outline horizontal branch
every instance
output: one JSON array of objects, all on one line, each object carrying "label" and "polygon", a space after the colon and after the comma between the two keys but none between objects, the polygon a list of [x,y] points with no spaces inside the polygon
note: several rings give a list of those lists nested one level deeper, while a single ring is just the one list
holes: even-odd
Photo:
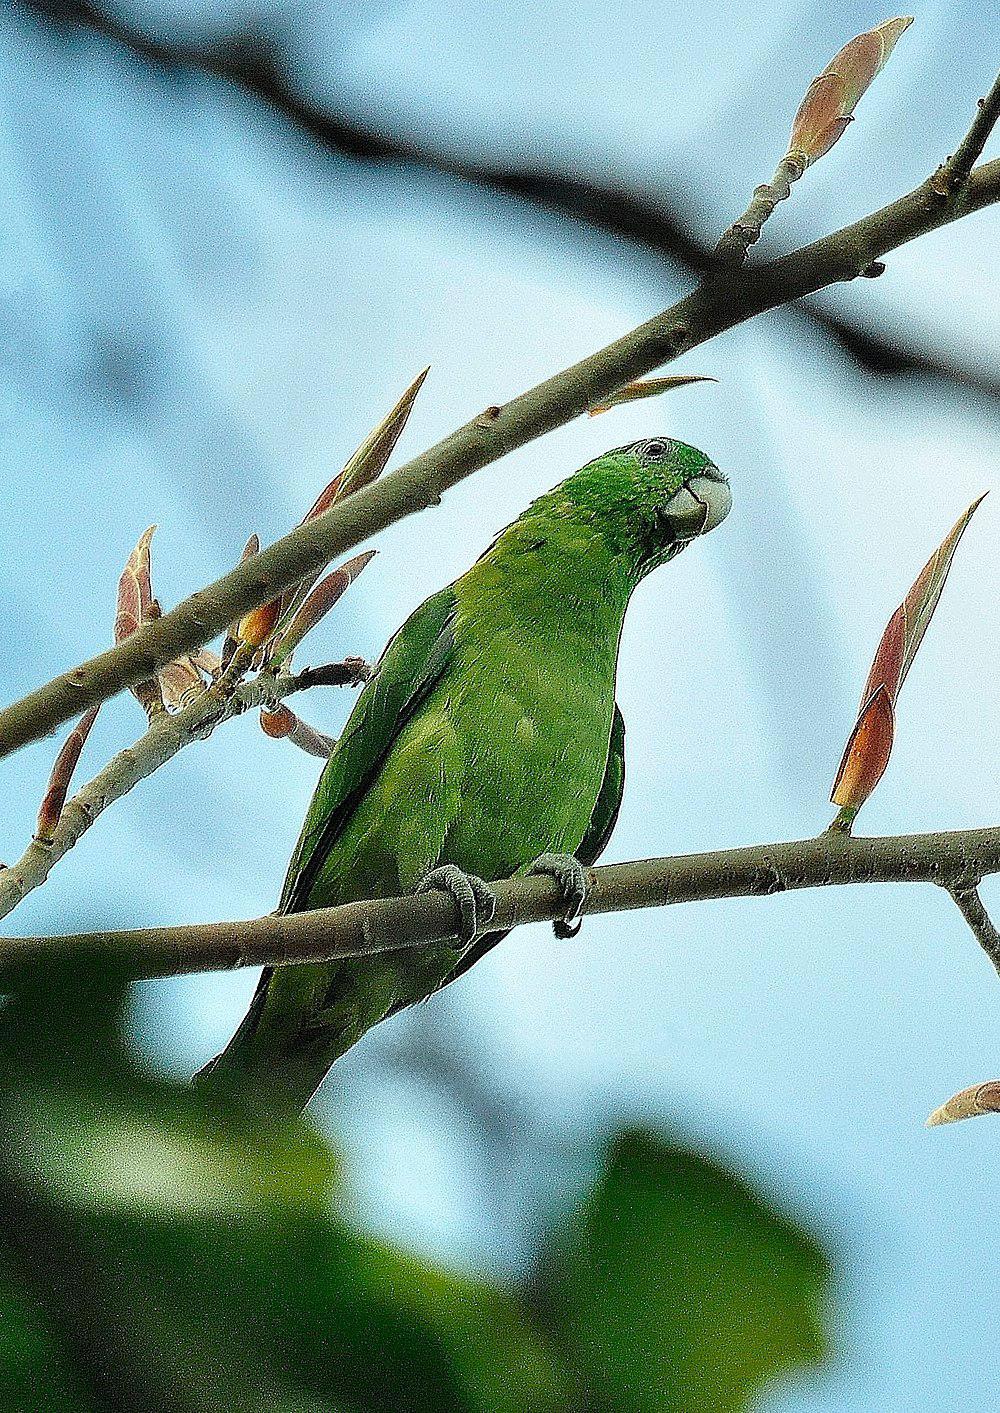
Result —
[{"label": "horizontal branch", "polygon": [[[323,961],[426,945],[455,935],[454,904],[444,893],[432,892],[410,897],[365,901],[285,916],[269,915],[255,920],[47,937],[0,938],[0,987],[8,985],[26,968],[95,955],[135,980],[254,966]],[[608,865],[588,870],[590,889],[585,912],[591,915],[727,897],[765,896],[793,889],[864,883],[928,883],[968,890],[980,878],[1000,871],[1000,827],[977,830],[866,838],[827,833],[812,839]],[[493,884],[498,902],[492,925],[497,931],[557,918],[565,911],[557,886],[548,876],[520,876]]]},{"label": "horizontal branch", "polygon": [[584,412],[619,388],[747,319],[832,283],[858,277],[881,255],[942,225],[1000,200],[1000,159],[978,168],[953,198],[942,197],[929,178],[915,190],[861,220],[786,256],[750,269],[717,273],[672,307],[611,344],[499,407],[481,414],[419,456],[296,529],[116,646],[62,675],[0,712],[0,757],[49,732],[63,722],[135,683],[148,679],[167,662],[201,646],[233,622],[396,521],[439,502],[444,492],[476,471]]},{"label": "horizontal branch", "polygon": [[271,705],[292,694],[325,682],[354,686],[364,679],[363,665],[355,658],[344,663],[271,676],[264,674],[238,684],[225,696],[214,686],[207,687],[194,701],[176,714],[158,713],[143,736],[119,753],[65,804],[52,831],[43,838],[35,837],[15,864],[0,871],[0,918],[6,917],[29,893],[45,882],[54,866],[73,847],[106,809],[171,759],[181,748],[208,737],[220,724],[253,708]]}]

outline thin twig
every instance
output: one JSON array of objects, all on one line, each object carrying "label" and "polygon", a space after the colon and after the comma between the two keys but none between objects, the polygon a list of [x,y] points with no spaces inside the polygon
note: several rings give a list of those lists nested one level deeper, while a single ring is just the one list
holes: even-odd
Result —
[{"label": "thin twig", "polygon": [[793,253],[703,285],[659,315],[609,345],[508,402],[488,421],[478,416],[427,451],[303,525],[117,645],[46,684],[0,712],[0,758],[136,682],[149,678],[165,663],[205,643],[232,622],[398,520],[438,503],[447,489],[515,449],[582,414],[617,389],[749,318],[836,282],[858,277],[882,254],[929,231],[1000,200],[999,159],[975,170],[957,200],[941,203],[927,180],[912,192],[865,218]]},{"label": "thin twig", "polygon": [[[614,864],[588,870],[589,890],[585,913],[594,914],[655,907],[714,898],[764,896],[787,890],[862,883],[925,882],[950,886],[968,878],[1000,872],[1000,826],[986,829],[874,838],[824,834],[814,838],[707,853]],[[403,898],[381,899],[283,916],[271,915],[253,920],[55,937],[19,937],[0,940],[0,986],[8,984],[23,967],[95,953],[137,979],[242,967],[318,961],[423,946],[455,935],[454,904],[441,892]],[[490,928],[500,931],[561,916],[566,908],[553,879],[531,874],[493,884],[498,903]]]},{"label": "thin twig", "polygon": [[336,743],[336,739],[318,730],[296,715],[295,723],[287,738],[290,742],[309,755],[322,759],[328,759]]},{"label": "thin twig", "polygon": [[1000,974],[1000,934],[990,918],[983,902],[977,886],[965,884],[952,886],[947,889],[975,936],[996,970]]},{"label": "thin twig", "polygon": [[737,267],[746,259],[750,246],[759,239],[763,226],[773,213],[777,204],[790,196],[792,184],[801,177],[805,169],[805,160],[800,154],[788,152],[778,165],[770,183],[761,184],[755,189],[752,200],[746,211],[726,231],[715,248],[714,256],[720,263]]},{"label": "thin twig", "polygon": [[295,676],[301,690],[316,686],[358,686],[367,681],[372,671],[371,665],[364,659],[359,657],[347,657],[342,662],[301,669]]},{"label": "thin twig", "polygon": [[35,837],[17,862],[0,873],[0,918],[7,916],[27,894],[44,883],[55,864],[75,845],[103,811],[172,758],[182,748],[207,737],[223,722],[256,707],[265,706],[326,680],[346,684],[359,681],[356,660],[351,660],[354,665],[349,676],[338,678],[336,674],[345,664],[306,670],[298,674],[262,674],[250,681],[239,683],[227,698],[210,686],[188,706],[175,714],[159,714],[142,737],[118,754],[62,808],[57,824],[45,838]]},{"label": "thin twig", "polygon": [[998,73],[989,94],[978,100],[976,115],[965,136],[953,155],[943,165],[934,179],[940,178],[939,193],[949,197],[960,191],[967,181],[986,144],[991,133],[1000,118],[1000,73]]}]

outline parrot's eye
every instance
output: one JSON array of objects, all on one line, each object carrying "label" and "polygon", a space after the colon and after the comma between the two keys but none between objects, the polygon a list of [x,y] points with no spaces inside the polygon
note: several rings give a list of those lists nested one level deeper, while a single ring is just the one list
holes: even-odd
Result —
[{"label": "parrot's eye", "polygon": [[654,439],[645,443],[642,449],[643,455],[648,458],[659,458],[664,456],[668,453],[669,449],[668,443],[660,439]]}]

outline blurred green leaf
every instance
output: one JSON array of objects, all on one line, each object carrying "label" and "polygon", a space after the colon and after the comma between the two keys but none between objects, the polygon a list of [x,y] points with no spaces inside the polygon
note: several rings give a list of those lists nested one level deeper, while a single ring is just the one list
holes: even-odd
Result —
[{"label": "blurred green leaf", "polygon": [[336,1160],[307,1122],[260,1122],[235,1093],[172,1085],[141,1071],[124,1040],[125,993],[104,961],[24,974],[23,985],[0,1011],[0,1363],[0,1407],[42,1413],[189,1413],[644,1413],[727,1413],[744,1408],[777,1376],[822,1360],[827,1350],[820,1312],[829,1278],[826,1260],[810,1237],[724,1169],[637,1131],[615,1139],[595,1187],[572,1218],[549,1237],[532,1284],[507,1291],[442,1269],[359,1232],[338,1199]]},{"label": "blurred green leaf", "polygon": [[225,1124],[210,1123],[193,1094],[137,1081],[114,1092],[96,1089],[27,1090],[18,1104],[18,1130],[10,1145],[21,1170],[65,1205],[156,1218],[191,1215],[206,1217],[252,1217],[277,1205],[290,1213],[328,1211],[334,1171],[333,1154],[306,1125],[271,1128],[230,1116]]},{"label": "blurred green leaf", "polygon": [[828,1263],[816,1242],[733,1175],[693,1153],[670,1147],[648,1133],[624,1133],[612,1145],[604,1173],[574,1219],[549,1248],[542,1266],[542,1287],[553,1334],[561,1340],[581,1382],[577,1405],[610,1413],[650,1413],[676,1409],[688,1413],[723,1413],[746,1408],[775,1377],[823,1361],[828,1351],[821,1312],[829,1281]]},{"label": "blurred green leaf", "polygon": [[38,1413],[90,1413],[95,1406],[75,1383],[57,1342],[46,1327],[42,1314],[21,1291],[15,1274],[4,1261],[0,1266],[0,1406],[5,1410]]},{"label": "blurred green leaf", "polygon": [[139,1072],[122,1039],[123,993],[110,977],[87,967],[27,979],[26,988],[0,1011],[0,1197],[5,1216],[0,1242],[14,1282],[5,1290],[0,1277],[0,1407],[25,1410],[168,1409],[239,1413],[284,1409],[291,1413],[426,1413],[504,1413],[565,1408],[560,1367],[511,1294],[453,1275],[358,1233],[335,1207],[336,1161],[308,1123],[261,1123],[221,1095],[168,1084]]}]

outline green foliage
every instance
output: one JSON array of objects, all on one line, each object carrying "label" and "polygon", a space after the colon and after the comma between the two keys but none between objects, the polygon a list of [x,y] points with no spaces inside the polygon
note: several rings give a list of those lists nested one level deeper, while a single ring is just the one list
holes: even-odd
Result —
[{"label": "green foliage", "polygon": [[569,1362],[582,1380],[587,1406],[616,1413],[677,1408],[692,1413],[722,1413],[743,1408],[756,1391],[787,1370],[821,1360],[827,1352],[820,1310],[829,1275],[827,1262],[814,1242],[734,1176],[696,1154],[671,1147],[650,1134],[630,1131],[614,1140],[599,1180],[570,1227],[547,1258],[549,1297],[555,1323],[568,1347]]},{"label": "green foliage", "polygon": [[297,1413],[495,1413],[742,1408],[775,1373],[822,1357],[825,1345],[817,1313],[826,1280],[826,1263],[812,1242],[725,1171],[640,1133],[619,1136],[581,1209],[548,1237],[536,1276],[521,1290],[505,1291],[450,1273],[359,1232],[338,1205],[337,1160],[306,1123],[267,1127],[140,1072],[122,1039],[122,992],[89,969],[31,979],[1,1012],[0,1192],[5,1214],[0,1270],[0,1407],[34,1413],[87,1413],[104,1408]]}]

